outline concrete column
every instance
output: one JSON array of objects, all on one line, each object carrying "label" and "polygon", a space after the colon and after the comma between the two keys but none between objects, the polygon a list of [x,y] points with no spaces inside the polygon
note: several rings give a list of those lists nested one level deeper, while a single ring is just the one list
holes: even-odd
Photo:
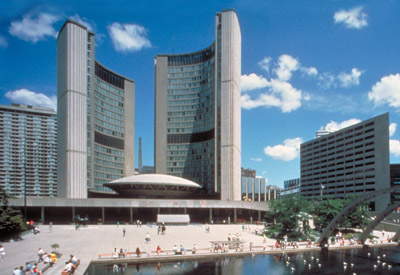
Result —
[{"label": "concrete column", "polygon": [[41,220],[44,225],[45,222],[45,210],[43,206],[41,208]]},{"label": "concrete column", "polygon": [[234,222],[236,225],[237,221],[237,210],[235,207],[234,212]]},{"label": "concrete column", "polygon": [[228,216],[228,224],[232,223],[231,222],[231,218],[232,217]]},{"label": "concrete column", "polygon": [[258,214],[258,221],[261,221],[261,212],[259,209]]},{"label": "concrete column", "polygon": [[106,208],[102,207],[102,223],[105,224],[105,209]]},{"label": "concrete column", "polygon": [[159,206],[158,211],[158,212],[156,213],[161,214],[161,208]]},{"label": "concrete column", "polygon": [[250,224],[253,224],[253,217],[251,215],[250,220]]},{"label": "concrete column", "polygon": [[184,214],[187,214],[187,208],[185,206],[184,210]]},{"label": "concrete column", "polygon": [[130,207],[130,224],[133,224],[133,209],[134,208]]},{"label": "concrete column", "polygon": [[213,218],[212,217],[212,208],[210,208],[209,211],[209,220],[210,224]]},{"label": "concrete column", "polygon": [[73,205],[72,210],[72,221],[74,224],[75,220],[75,208]]}]

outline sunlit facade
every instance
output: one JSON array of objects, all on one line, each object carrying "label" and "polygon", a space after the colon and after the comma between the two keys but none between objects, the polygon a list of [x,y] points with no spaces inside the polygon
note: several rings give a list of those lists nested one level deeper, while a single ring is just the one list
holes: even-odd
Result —
[{"label": "sunlit facade", "polygon": [[59,192],[59,197],[76,198],[87,198],[88,192],[101,193],[114,192],[102,185],[110,181],[134,174],[134,82],[108,69],[95,60],[95,34],[89,31],[81,24],[68,20],[61,29],[58,39],[58,117],[59,125],[58,148],[59,168],[58,172]]},{"label": "sunlit facade", "polygon": [[234,11],[229,10],[216,14],[216,40],[208,47],[200,51],[184,54],[160,55],[156,56],[155,123],[155,173],[166,174],[186,178],[199,184],[207,194],[219,194],[222,200],[240,200],[241,126],[240,91],[241,59],[241,37],[240,28],[237,16]]},{"label": "sunlit facade", "polygon": [[17,197],[57,197],[57,117],[56,113],[53,109],[19,104],[14,104],[11,106],[0,105],[0,185],[6,192],[10,196]]}]

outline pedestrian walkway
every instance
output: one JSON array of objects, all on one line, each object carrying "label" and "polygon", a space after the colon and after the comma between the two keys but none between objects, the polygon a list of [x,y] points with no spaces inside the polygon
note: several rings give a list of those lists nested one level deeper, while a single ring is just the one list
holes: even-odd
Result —
[{"label": "pedestrian walkway", "polygon": [[[141,251],[155,251],[158,245],[164,250],[172,250],[174,245],[178,246],[182,245],[187,249],[191,249],[195,242],[198,249],[206,248],[210,248],[210,241],[222,241],[227,240],[228,233],[232,234],[239,233],[247,246],[251,241],[254,245],[263,243],[263,237],[255,235],[254,230],[257,228],[261,230],[262,226],[251,225],[252,232],[247,231],[242,232],[242,225],[209,225],[210,229],[209,233],[205,233],[205,225],[195,224],[188,225],[166,226],[166,233],[162,235],[157,235],[157,225],[142,225],[140,228],[135,225],[89,225],[76,230],[74,225],[53,225],[51,233],[45,226],[41,226],[41,233],[36,235],[30,234],[24,236],[22,241],[6,243],[3,243],[6,253],[4,261],[0,263],[0,274],[11,274],[15,267],[23,265],[28,261],[37,261],[37,249],[40,247],[46,252],[52,252],[51,244],[59,244],[58,252],[62,254],[55,265],[45,272],[46,275],[55,274],[60,274],[71,254],[80,259],[80,265],[75,274],[82,274],[86,269],[92,260],[97,259],[99,254],[108,254],[113,252],[116,247],[118,251],[122,248],[130,252],[134,252],[138,246]],[[267,245],[273,245],[275,240],[267,239]],[[150,242],[146,242],[145,237],[148,232],[150,236]],[[123,237],[123,227],[126,231]]]},{"label": "pedestrian walkway", "polygon": [[[263,226],[251,225],[251,230],[243,229],[241,224],[208,225],[210,232],[206,232],[206,225],[190,224],[191,225],[167,226],[165,234],[158,234],[157,225],[143,225],[139,228],[135,225],[90,225],[76,230],[74,225],[54,225],[51,232],[43,225],[40,233],[36,235],[30,234],[23,236],[23,241],[3,243],[6,253],[4,261],[0,263],[0,274],[11,274],[15,267],[23,265],[28,261],[36,261],[38,248],[42,248],[46,252],[52,252],[51,244],[59,244],[58,252],[62,254],[55,265],[46,271],[45,275],[60,274],[71,254],[80,259],[80,265],[75,274],[82,274],[93,260],[99,260],[98,254],[111,254],[115,250],[124,249],[128,252],[135,252],[138,247],[143,252],[155,251],[158,245],[164,250],[173,250],[174,244],[178,247],[183,246],[186,250],[191,249],[195,243],[198,250],[210,248],[212,242],[227,241],[229,235],[239,234],[240,241],[244,241],[245,250],[249,252],[250,242],[255,251],[262,253],[265,245],[268,252],[278,251],[275,249],[271,251],[271,247],[275,244],[275,240],[266,238],[266,243],[263,243],[263,236],[255,234],[255,229],[262,233]],[[393,237],[393,233],[388,232],[374,231],[374,235],[379,237],[378,242],[385,241],[388,235]],[[145,240],[147,233],[150,238],[150,242]],[[301,250],[288,247],[290,251]],[[317,249],[314,245],[311,249]],[[125,227],[125,237],[123,231]]]}]

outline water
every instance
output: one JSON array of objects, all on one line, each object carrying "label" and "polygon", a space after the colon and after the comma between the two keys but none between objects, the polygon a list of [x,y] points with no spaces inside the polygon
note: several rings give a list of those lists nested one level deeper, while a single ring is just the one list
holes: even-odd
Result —
[{"label": "water", "polygon": [[[400,274],[400,247],[387,247],[385,248],[373,248],[351,249],[328,251],[321,251],[290,253],[271,254],[265,255],[225,257],[204,259],[200,259],[196,261],[166,262],[144,264],[124,264],[125,271],[124,274],[205,274],[220,275],[225,274],[230,275],[273,274],[271,275],[294,274],[372,274]],[[88,269],[87,274],[92,275],[113,274],[113,264],[92,264]]]}]

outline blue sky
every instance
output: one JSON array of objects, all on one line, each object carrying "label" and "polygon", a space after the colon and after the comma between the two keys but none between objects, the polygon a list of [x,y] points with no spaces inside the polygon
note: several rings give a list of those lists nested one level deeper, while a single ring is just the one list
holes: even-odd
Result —
[{"label": "blue sky", "polygon": [[96,59],[105,66],[135,81],[136,85],[136,149],[138,145],[138,136],[143,138],[143,165],[153,165],[154,121],[154,58],[157,54],[193,52],[207,47],[214,41],[215,13],[228,9],[236,10],[241,25],[242,43],[242,167],[256,169],[258,175],[266,177],[270,184],[282,186],[284,180],[300,177],[299,143],[314,139],[316,131],[327,127],[332,130],[341,128],[386,112],[390,113],[390,139],[391,163],[400,163],[400,130],[396,131],[400,121],[400,1],[393,1],[213,1],[75,1],[34,1],[16,0],[0,2],[0,104],[20,103],[47,106],[56,106],[56,38],[59,30],[68,17],[85,24],[96,33]]}]

